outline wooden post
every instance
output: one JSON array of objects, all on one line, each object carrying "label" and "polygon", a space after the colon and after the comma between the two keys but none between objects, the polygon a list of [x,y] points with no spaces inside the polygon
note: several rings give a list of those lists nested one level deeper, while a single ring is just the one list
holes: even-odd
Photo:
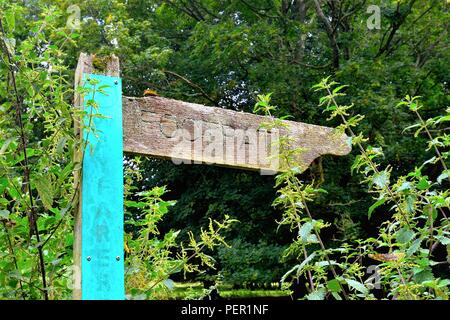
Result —
[{"label": "wooden post", "polygon": [[[122,92],[118,58],[114,56],[103,60],[106,70],[95,70],[94,65],[95,56],[82,53],[79,59],[75,77],[75,87],[82,86],[90,89],[90,93],[84,99],[76,92],[75,99],[75,105],[85,110],[84,118],[75,124],[75,131],[87,142],[87,146],[78,152],[76,156],[79,162],[82,158],[82,174],[76,177],[76,185],[80,188],[79,197],[78,212],[75,218],[74,239],[74,260],[75,268],[74,299],[124,299],[123,222],[123,154],[122,119]],[[88,100],[93,100],[98,104],[96,108],[86,106]],[[100,86],[105,93],[98,92]],[[93,126],[94,131],[85,129]]]},{"label": "wooden post", "polygon": [[[298,155],[299,172],[304,171],[315,158],[325,154],[344,155],[352,151],[349,139],[345,134],[331,128],[298,122],[284,121],[283,129],[263,130],[261,124],[272,120],[271,118],[190,103],[159,97],[134,98],[122,97],[118,58],[114,56],[101,60],[92,55],[81,53],[75,76],[75,88],[82,86],[91,89],[90,94],[83,100],[79,94],[75,94],[75,105],[85,111],[83,119],[75,124],[75,130],[88,144],[84,150],[79,150],[75,156],[77,163],[82,163],[82,174],[75,177],[75,184],[79,189],[79,209],[75,218],[74,251],[75,276],[74,299],[124,299],[123,214],[123,152],[160,157],[182,163],[205,163],[251,170],[260,170],[264,174],[272,174],[283,169],[277,161],[278,149],[272,149],[282,135],[293,138],[289,148],[302,150]],[[94,64],[104,66],[105,70],[95,70]],[[95,101],[98,106],[94,109],[89,101]],[[94,131],[85,130],[92,127]]]}]

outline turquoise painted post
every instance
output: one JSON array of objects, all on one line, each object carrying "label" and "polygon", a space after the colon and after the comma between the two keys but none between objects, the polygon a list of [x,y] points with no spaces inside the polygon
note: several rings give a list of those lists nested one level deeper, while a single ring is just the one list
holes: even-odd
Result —
[{"label": "turquoise painted post", "polygon": [[[84,120],[86,124],[91,117],[95,132],[83,131],[84,139],[89,142],[84,154],[83,163],[82,186],[82,239],[81,244],[82,274],[82,300],[121,300],[125,299],[124,278],[124,236],[123,221],[124,217],[123,208],[123,149],[122,108],[122,86],[120,77],[115,77],[91,74],[83,74],[85,87],[92,89],[92,80],[96,79],[99,83],[95,84],[95,88],[103,87],[105,94],[91,90],[91,94],[84,98],[84,104],[87,114]],[[92,109],[85,103],[90,99],[94,99],[98,105],[97,110]],[[90,112],[103,115],[97,118],[89,116]]]}]

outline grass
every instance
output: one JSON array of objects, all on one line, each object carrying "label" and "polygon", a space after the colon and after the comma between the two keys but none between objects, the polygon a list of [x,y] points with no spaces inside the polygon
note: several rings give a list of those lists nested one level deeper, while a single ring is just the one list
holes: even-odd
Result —
[{"label": "grass", "polygon": [[[247,289],[234,289],[230,286],[224,285],[219,285],[218,290],[221,298],[226,299],[245,299],[258,298],[281,299],[290,299],[290,292],[288,291],[277,289],[259,289],[255,290]],[[168,299],[176,300],[189,299],[197,299],[203,296],[206,292],[200,282],[195,282],[193,283],[176,283],[173,289],[168,294]]]}]

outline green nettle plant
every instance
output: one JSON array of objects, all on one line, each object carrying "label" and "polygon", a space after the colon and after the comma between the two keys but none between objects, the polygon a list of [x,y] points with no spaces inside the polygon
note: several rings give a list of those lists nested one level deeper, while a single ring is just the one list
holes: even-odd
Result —
[{"label": "green nettle plant", "polygon": [[[95,97],[106,92],[94,79],[90,83],[90,88],[78,87],[76,93],[85,97],[86,109],[82,110],[73,106],[73,72],[65,64],[66,48],[73,45],[78,35],[66,27],[64,13],[57,8],[43,9],[39,17],[26,20],[29,13],[25,7],[0,1],[0,215],[0,299],[71,299],[73,283],[73,218],[78,206],[79,176],[84,152],[94,152],[87,143],[89,135],[102,136],[95,128],[93,119],[103,117],[95,112],[98,107]],[[176,239],[178,232],[171,231],[159,239],[157,225],[174,202],[161,200],[165,188],[157,188],[135,194],[136,190],[132,186],[132,178],[139,179],[138,166],[139,158],[126,165],[125,192],[127,199],[138,197],[139,201],[127,200],[125,207],[142,210],[139,219],[127,218],[127,226],[133,230],[127,237],[127,287],[130,298],[153,298],[162,297],[163,288],[172,288],[171,275],[178,272],[191,272],[214,266],[214,261],[204,252],[226,243],[220,232],[228,228],[235,220],[225,217],[224,222],[212,221],[208,230],[202,230],[197,239],[191,232],[189,244],[181,245],[181,251],[174,255],[173,249],[177,247]],[[26,38],[15,39],[15,30],[27,27],[30,31]],[[85,134],[84,139],[79,138],[74,128],[81,125]],[[80,124],[81,118],[88,119]]]},{"label": "green nettle plant", "polygon": [[[367,185],[368,191],[374,195],[374,203],[368,210],[368,219],[377,210],[383,209],[391,217],[380,225],[378,236],[349,243],[339,244],[331,248],[326,248],[319,232],[330,225],[314,218],[307,203],[326,191],[304,182],[298,178],[301,166],[295,159],[295,155],[302,151],[289,149],[289,138],[280,138],[280,157],[285,170],[276,177],[276,185],[279,195],[273,204],[284,209],[280,225],[288,225],[297,235],[284,256],[295,256],[301,262],[288,271],[281,280],[288,287],[302,279],[306,280],[308,293],[305,299],[324,299],[332,297],[336,299],[375,299],[374,293],[378,290],[377,297],[395,299],[448,299],[450,280],[440,277],[437,267],[443,265],[448,268],[450,252],[450,238],[448,212],[450,206],[449,175],[448,164],[450,137],[440,127],[450,120],[450,107],[445,115],[425,120],[421,117],[419,97],[406,97],[397,107],[405,107],[418,117],[418,122],[404,130],[416,129],[414,136],[424,133],[429,140],[425,151],[433,154],[431,158],[406,175],[397,177],[394,182],[391,165],[384,167],[378,162],[383,156],[382,148],[366,145],[368,140],[360,133],[355,133],[354,129],[364,119],[362,115],[348,115],[353,105],[338,105],[337,98],[345,95],[342,91],[346,86],[331,81],[327,78],[313,88],[325,91],[326,95],[320,99],[320,103],[330,115],[329,120],[338,118],[341,122],[336,132],[346,132],[358,152],[351,170],[361,175],[361,183]],[[275,107],[270,105],[270,95],[260,95],[254,112],[261,111],[270,116]],[[262,126],[267,129],[278,128],[284,125],[275,118]],[[447,251],[445,261],[435,261],[438,250]],[[439,171],[433,177],[423,174],[431,165]]]},{"label": "green nettle plant", "polygon": [[[57,10],[44,10],[41,17],[27,19],[28,11],[22,6],[0,2],[0,48],[1,52],[0,73],[0,298],[35,299],[51,299],[70,298],[72,254],[72,221],[71,214],[77,198],[72,175],[79,169],[79,164],[74,162],[73,151],[79,147],[73,128],[73,118],[81,115],[70,103],[73,95],[66,66],[62,62],[65,56],[62,49],[73,42],[73,35],[64,27],[59,27],[58,21],[62,13]],[[16,39],[15,32],[21,33],[23,28],[29,28],[28,37]]]},{"label": "green nettle plant", "polygon": [[[429,143],[425,151],[431,154],[429,159],[404,176],[392,179],[392,167],[388,165],[384,169],[378,161],[383,157],[382,148],[364,145],[368,140],[361,134],[356,134],[353,129],[364,117],[360,115],[349,116],[350,106],[338,105],[336,98],[346,95],[340,91],[346,86],[340,86],[326,79],[314,87],[318,90],[324,90],[327,95],[321,98],[320,105],[325,106],[325,111],[330,113],[330,119],[338,118],[342,121],[338,130],[347,132],[359,153],[351,169],[363,175],[362,183],[368,184],[368,192],[373,193],[375,202],[368,210],[369,219],[377,207],[387,204],[383,207],[392,217],[381,225],[378,238],[364,241],[369,247],[368,257],[380,262],[379,276],[381,285],[386,289],[388,297],[399,299],[448,299],[450,280],[436,277],[432,267],[444,264],[448,269],[450,250],[450,235],[448,213],[450,206],[450,198],[448,160],[449,154],[448,149],[450,145],[450,136],[440,129],[445,122],[450,121],[450,108],[446,109],[446,114],[424,121],[420,113],[421,106],[418,97],[407,97],[396,106],[400,108],[405,107],[417,117],[418,123],[408,127],[404,130],[416,129],[414,137],[424,132]],[[445,261],[434,261],[439,246],[447,251]],[[431,165],[437,172],[433,177],[423,174]],[[437,133],[434,137],[430,128]],[[378,253],[381,249],[386,253]]]},{"label": "green nettle plant", "polygon": [[[125,203],[127,220],[126,224],[131,230],[126,236],[125,248],[127,253],[126,266],[126,285],[129,299],[166,299],[170,297],[170,293],[174,288],[174,282],[169,278],[175,273],[203,272],[205,268],[214,268],[215,263],[214,259],[204,252],[222,246],[229,247],[220,233],[228,229],[237,221],[225,215],[223,222],[211,220],[207,230],[202,229],[198,238],[190,231],[188,244],[176,242],[180,231],[170,231],[161,236],[157,226],[169,212],[169,208],[174,205],[176,201],[165,201],[161,198],[167,191],[165,187],[154,187],[153,189],[136,193],[138,201],[127,199]],[[136,167],[128,166],[126,173],[126,180],[129,184],[134,181],[130,176],[140,177],[139,171]],[[127,195],[132,195],[130,191],[136,189],[132,185],[126,184],[125,190]],[[137,209],[138,213],[133,214],[132,209]],[[139,160],[133,164],[138,165]]]}]

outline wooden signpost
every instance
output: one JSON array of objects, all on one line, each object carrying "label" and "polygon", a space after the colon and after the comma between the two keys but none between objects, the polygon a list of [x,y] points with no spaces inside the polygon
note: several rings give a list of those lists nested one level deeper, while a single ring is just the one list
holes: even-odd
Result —
[{"label": "wooden signpost", "polygon": [[[304,171],[315,158],[325,154],[342,155],[348,154],[351,149],[347,136],[337,133],[331,128],[284,120],[288,128],[265,130],[260,128],[261,123],[271,121],[268,117],[179,101],[155,96],[139,98],[122,97],[122,91],[118,58],[114,56],[104,60],[105,70],[94,70],[94,56],[81,53],[75,77],[75,86],[91,89],[89,94],[83,98],[79,94],[75,94],[75,105],[85,110],[85,118],[75,125],[75,129],[88,145],[83,152],[77,153],[80,161],[82,156],[82,175],[76,177],[75,182],[80,188],[79,210],[75,218],[74,251],[75,276],[74,299],[124,299],[123,218],[123,153],[138,154],[170,159],[175,163],[213,164],[223,166],[253,170],[260,170],[262,174],[273,174],[280,170],[277,142],[280,137],[287,135],[292,138],[291,147],[303,149],[299,156],[300,170]],[[98,108],[93,108],[90,100],[95,100]],[[105,93],[95,93],[97,88],[101,88]],[[96,131],[85,130],[93,125]],[[101,117],[92,116],[100,113]]]}]

